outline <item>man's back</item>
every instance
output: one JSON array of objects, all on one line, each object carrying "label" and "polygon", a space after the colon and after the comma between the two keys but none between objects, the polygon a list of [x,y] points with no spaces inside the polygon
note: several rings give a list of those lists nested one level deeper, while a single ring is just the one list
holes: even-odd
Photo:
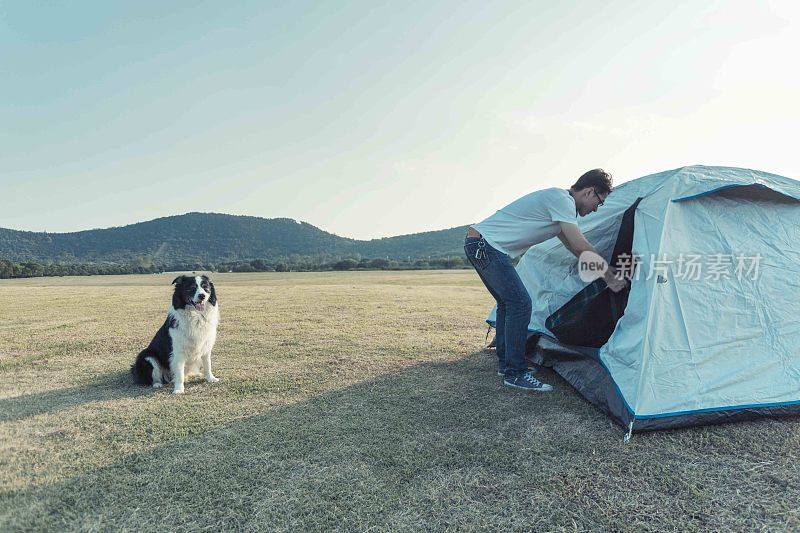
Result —
[{"label": "man's back", "polygon": [[481,222],[473,226],[492,247],[514,258],[520,256],[530,247],[558,235],[561,230],[559,222],[577,223],[577,211],[575,202],[567,189],[550,188],[530,193],[512,202]]}]

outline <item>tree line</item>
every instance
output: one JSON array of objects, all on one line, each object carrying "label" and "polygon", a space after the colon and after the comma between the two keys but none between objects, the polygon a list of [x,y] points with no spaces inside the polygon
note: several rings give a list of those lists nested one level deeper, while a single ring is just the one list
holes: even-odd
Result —
[{"label": "tree line", "polygon": [[15,262],[0,258],[0,279],[54,276],[114,275],[158,273],[168,271],[254,272],[301,272],[367,270],[416,270],[439,269],[462,269],[470,266],[465,257],[457,256],[415,259],[363,258],[357,255],[347,257],[325,256],[299,256],[294,254],[270,259],[259,259],[228,262],[209,262],[199,261],[169,264],[160,264],[148,258],[142,258],[132,261],[113,262],[109,261],[91,262],[43,262],[33,261]]}]

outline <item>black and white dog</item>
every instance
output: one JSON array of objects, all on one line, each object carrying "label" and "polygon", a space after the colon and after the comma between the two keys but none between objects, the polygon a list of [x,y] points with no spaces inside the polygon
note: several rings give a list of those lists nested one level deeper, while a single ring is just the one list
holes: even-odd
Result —
[{"label": "black and white dog", "polygon": [[218,382],[211,369],[211,352],[215,343],[219,316],[217,297],[213,283],[207,276],[181,276],[177,277],[172,283],[175,287],[172,299],[172,304],[164,323],[157,332],[147,348],[138,355],[131,368],[131,372],[138,383],[160,388],[166,383],[173,382],[173,394],[183,394],[185,377],[203,374],[207,382]]}]

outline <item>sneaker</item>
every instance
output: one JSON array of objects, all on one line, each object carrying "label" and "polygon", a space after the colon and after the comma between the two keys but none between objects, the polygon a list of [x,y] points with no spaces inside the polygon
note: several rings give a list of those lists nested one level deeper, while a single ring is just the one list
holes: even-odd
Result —
[{"label": "sneaker", "polygon": [[507,378],[503,381],[505,385],[511,387],[529,391],[542,392],[548,392],[553,390],[552,386],[541,382],[533,376],[532,372],[528,371],[515,378]]}]

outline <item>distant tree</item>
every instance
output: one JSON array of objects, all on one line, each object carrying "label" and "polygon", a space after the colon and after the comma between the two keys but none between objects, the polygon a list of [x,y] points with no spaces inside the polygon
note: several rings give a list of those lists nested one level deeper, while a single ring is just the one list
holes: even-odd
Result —
[{"label": "distant tree", "polygon": [[358,267],[359,262],[354,259],[344,259],[333,264],[332,267],[334,270],[338,270],[342,271],[347,270],[352,270]]},{"label": "distant tree", "polygon": [[14,276],[14,264],[10,261],[4,259],[0,259],[0,278],[10,278]]},{"label": "distant tree", "polygon": [[23,277],[39,277],[44,275],[44,266],[36,262],[25,262],[20,265],[20,270]]},{"label": "distant tree", "polygon": [[257,259],[250,262],[250,263],[254,270],[259,271],[265,271],[269,268],[265,260],[261,259]]},{"label": "distant tree", "polygon": [[370,262],[370,267],[378,269],[385,269],[389,267],[389,263],[388,259],[384,259],[380,258],[382,259],[372,259]]}]

